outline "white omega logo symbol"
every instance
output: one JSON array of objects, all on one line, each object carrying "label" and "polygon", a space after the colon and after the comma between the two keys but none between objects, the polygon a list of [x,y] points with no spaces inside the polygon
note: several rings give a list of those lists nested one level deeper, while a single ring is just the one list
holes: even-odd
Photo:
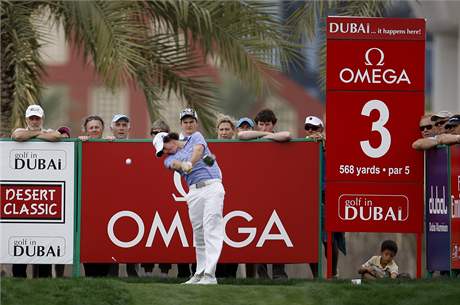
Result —
[{"label": "white omega logo symbol", "polygon": [[384,53],[381,49],[377,48],[371,48],[367,50],[365,54],[365,65],[370,66],[374,65],[373,64],[369,58],[369,54],[374,50],[380,54],[380,59],[376,65],[377,66],[383,66],[384,64]]},{"label": "white omega logo symbol", "polygon": [[185,202],[187,193],[184,188],[182,184],[181,176],[178,172],[174,172],[173,178],[175,186],[180,195],[181,196],[177,196],[174,194],[172,194],[174,200],[180,202]]}]

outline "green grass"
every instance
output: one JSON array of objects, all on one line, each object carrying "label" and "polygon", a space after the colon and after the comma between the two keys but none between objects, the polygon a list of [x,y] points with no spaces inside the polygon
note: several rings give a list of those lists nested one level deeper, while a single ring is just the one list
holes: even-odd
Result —
[{"label": "green grass", "polygon": [[1,282],[1,305],[105,305],[184,304],[191,305],[195,304],[206,305],[222,304],[243,305],[262,304],[266,305],[277,304],[313,304],[317,305],[328,304],[371,305],[375,304],[390,305],[406,304],[410,305],[437,304],[448,305],[459,304],[460,296],[460,279],[438,279],[418,281],[395,281],[367,282],[360,285],[353,285],[348,281],[313,281],[293,280],[282,282],[251,280],[228,280],[217,286],[193,286],[179,285],[176,279],[164,280],[147,278],[135,279],[93,279],[85,278],[71,279],[35,279],[31,280],[3,278]]}]

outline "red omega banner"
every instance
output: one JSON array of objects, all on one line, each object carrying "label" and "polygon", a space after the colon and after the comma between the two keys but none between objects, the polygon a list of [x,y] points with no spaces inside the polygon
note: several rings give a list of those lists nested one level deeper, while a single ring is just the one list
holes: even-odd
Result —
[{"label": "red omega banner", "polygon": [[[82,144],[81,262],[165,262],[174,263],[194,261],[193,239],[185,199],[187,187],[178,175],[164,168],[162,159],[156,159],[151,142],[90,142]],[[223,175],[223,183],[226,193],[224,204],[225,240],[220,262],[246,262],[295,263],[318,261],[319,193],[319,154],[320,148],[318,143],[296,142],[282,144],[265,142],[224,142],[210,144],[210,148],[216,156]]]},{"label": "red omega banner", "polygon": [[451,249],[452,253],[451,260],[451,269],[460,269],[460,145],[454,145],[450,147],[451,167],[451,202],[452,206],[451,233]]},{"label": "red omega banner", "polygon": [[[327,122],[326,178],[328,191],[326,195],[327,208],[326,227],[328,231],[389,232],[421,232],[423,228],[423,154],[412,149],[410,144],[419,137],[418,122],[424,110],[425,19],[329,17],[327,21],[327,102],[326,106]],[[375,207],[374,212],[390,213],[384,222],[378,214],[364,221],[359,217],[344,217],[344,211],[353,212],[355,208]],[[358,207],[349,194],[361,200],[362,204]],[[369,199],[367,207],[364,202]],[[398,211],[404,213],[398,216]],[[390,216],[395,211],[395,217]]]}]

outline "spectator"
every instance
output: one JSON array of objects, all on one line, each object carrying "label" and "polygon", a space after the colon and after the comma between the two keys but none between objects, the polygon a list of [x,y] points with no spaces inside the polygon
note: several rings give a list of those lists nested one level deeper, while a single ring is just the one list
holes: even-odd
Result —
[{"label": "spectator", "polygon": [[82,129],[85,135],[77,137],[82,141],[86,141],[89,139],[101,139],[103,134],[104,128],[104,123],[103,119],[99,116],[95,115],[91,115],[87,117],[86,117],[83,124]]},{"label": "spectator", "polygon": [[[71,132],[70,128],[66,126],[61,126],[63,127],[59,127],[57,130],[60,134],[61,138],[70,138],[71,136]],[[65,266],[64,264],[56,264],[55,267],[56,277],[62,277],[64,276]]]},{"label": "spectator", "polygon": [[[85,135],[77,137],[82,141],[86,141],[89,139],[101,139],[103,134],[104,128],[104,123],[103,119],[99,116],[95,115],[91,115],[86,117],[83,124],[82,129]],[[85,276],[97,277],[108,276],[111,263],[84,263]]]},{"label": "spectator", "polygon": [[223,115],[218,118],[216,126],[218,139],[233,139],[235,134],[235,125],[233,119],[228,116],[224,115]]},{"label": "spectator", "polygon": [[131,126],[130,125],[130,120],[128,116],[123,114],[117,114],[113,116],[110,128],[113,135],[115,139],[128,139]]},{"label": "spectator", "polygon": [[[121,139],[128,139],[130,130],[130,120],[128,116],[124,114],[115,114],[112,119],[110,128],[114,139],[120,140]],[[137,264],[133,263],[127,263],[126,268],[128,277],[138,277]],[[119,277],[119,263],[111,263],[109,269],[108,275],[110,276]]]},{"label": "spectator", "polygon": [[57,130],[60,134],[61,138],[69,138],[72,136],[70,135],[71,131],[70,128],[65,126],[61,126],[63,127],[59,127]]},{"label": "spectator", "polygon": [[[254,130],[255,124],[253,120],[249,118],[245,117],[241,117],[236,124],[237,132],[246,131],[250,131]],[[256,274],[256,264],[246,264],[246,277],[249,278],[254,278]]]},{"label": "spectator", "polygon": [[444,125],[446,124],[449,119],[453,114],[451,112],[447,111],[441,111],[431,116],[431,121],[434,122],[434,128],[433,132],[435,136],[438,135],[445,133]]},{"label": "spectator", "polygon": [[357,273],[361,274],[363,279],[394,278],[398,277],[398,267],[394,260],[393,260],[398,250],[397,244],[391,240],[385,240],[381,246],[381,256],[373,256],[365,263],[361,267]]},{"label": "spectator", "polygon": [[165,132],[169,133],[170,132],[170,128],[167,123],[162,120],[157,120],[152,123],[150,134],[151,135],[153,139],[157,133],[158,134],[160,132]]},{"label": "spectator", "polygon": [[323,132],[324,130],[324,125],[322,121],[322,120],[315,116],[308,116],[307,118],[306,116],[304,127],[307,140],[308,139],[319,140],[323,140],[324,138]]},{"label": "spectator", "polygon": [[[322,141],[325,144],[324,132],[325,126],[322,120],[315,116],[307,116],[305,120],[304,128],[306,132],[306,138]],[[338,277],[338,268],[337,270],[339,255],[339,249],[346,256],[346,250],[345,233],[341,232],[333,232],[332,237],[332,273],[333,277]],[[321,183],[322,189],[321,216],[322,215],[322,233],[324,246],[327,250],[327,235],[325,229],[325,220],[326,178],[325,171],[326,167],[324,153],[322,160],[322,179]],[[314,263],[309,263],[314,278],[317,278],[319,273],[318,264]],[[323,152],[325,152],[325,145],[323,146]]]},{"label": "spectator", "polygon": [[249,131],[254,130],[255,124],[253,120],[249,118],[245,117],[238,119],[238,121],[236,127],[238,131],[238,132],[243,131]]},{"label": "spectator", "polygon": [[286,131],[280,132],[275,132],[274,129],[277,119],[273,111],[269,109],[264,109],[259,112],[256,116],[254,121],[257,125],[257,131],[240,131],[238,134],[238,138],[244,140],[248,140],[261,138],[264,139],[268,139],[279,142],[285,142],[291,140],[290,133]]},{"label": "spectator", "polygon": [[451,145],[460,143],[460,114],[459,114],[452,116],[448,121],[445,126],[445,131],[446,129],[447,133],[438,136],[438,140],[440,144]]},{"label": "spectator", "polygon": [[[268,109],[265,109],[258,112],[254,120],[257,125],[257,131],[250,131],[252,130],[238,132],[238,138],[240,139],[247,140],[261,138],[265,139],[269,139],[280,142],[285,142],[291,139],[289,132],[274,132],[274,128],[277,122],[276,116],[272,110]],[[273,264],[273,279],[286,279],[287,275],[285,271],[285,264]],[[268,278],[267,264],[257,264],[256,267],[259,277],[264,278]]]},{"label": "spectator", "polygon": [[185,140],[198,130],[198,118],[197,114],[195,110],[191,108],[186,108],[182,111],[181,111],[179,115],[182,132],[180,133],[179,138],[181,140]]},{"label": "spectator", "polygon": [[26,141],[35,138],[51,142],[55,142],[60,140],[60,135],[57,131],[50,129],[43,129],[44,112],[40,105],[30,105],[27,109],[25,115],[27,127],[25,128],[18,128],[13,131],[11,138],[16,141]]},{"label": "spectator", "polygon": [[[51,129],[43,129],[44,112],[40,105],[30,105],[26,110],[25,115],[27,127],[25,128],[18,128],[13,131],[11,138],[16,141],[26,141],[35,138],[52,142],[56,142],[60,140],[60,133]],[[33,265],[33,277],[52,277],[51,264],[40,264],[38,265]],[[16,277],[27,277],[26,268],[27,270],[27,264],[13,264],[12,268],[13,276]]]},{"label": "spectator", "polygon": [[[230,117],[225,115],[221,115],[217,120],[216,126],[218,139],[233,139],[234,137],[236,128],[233,119]],[[238,270],[238,264],[224,264],[218,263],[216,270],[216,278],[236,278],[237,268]]]},{"label": "spectator", "polygon": [[438,145],[438,142],[436,134],[435,124],[432,120],[433,115],[428,114],[421,117],[419,125],[420,130],[422,138],[418,139],[412,143],[412,148],[418,150],[426,150],[434,147]]}]

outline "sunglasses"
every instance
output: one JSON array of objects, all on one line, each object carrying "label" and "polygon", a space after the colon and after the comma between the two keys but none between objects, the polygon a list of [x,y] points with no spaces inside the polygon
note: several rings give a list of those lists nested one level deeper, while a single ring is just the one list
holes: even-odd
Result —
[{"label": "sunglasses", "polygon": [[161,132],[167,132],[163,130],[151,130],[150,134],[152,135],[150,136],[154,136]]},{"label": "sunglasses", "polygon": [[452,125],[450,124],[446,124],[444,127],[445,130],[448,130],[456,128],[459,124]]},{"label": "sunglasses", "polygon": [[424,125],[419,127],[420,129],[420,131],[424,131],[425,129],[427,130],[431,130],[433,127],[433,125]]},{"label": "sunglasses", "polygon": [[308,131],[313,130],[311,131],[316,131],[320,129],[320,126],[308,125],[309,124],[305,125],[305,130]]},{"label": "sunglasses", "polygon": [[435,126],[438,127],[444,125],[446,123],[447,123],[448,120],[442,120],[444,121],[439,121],[435,123]]}]

